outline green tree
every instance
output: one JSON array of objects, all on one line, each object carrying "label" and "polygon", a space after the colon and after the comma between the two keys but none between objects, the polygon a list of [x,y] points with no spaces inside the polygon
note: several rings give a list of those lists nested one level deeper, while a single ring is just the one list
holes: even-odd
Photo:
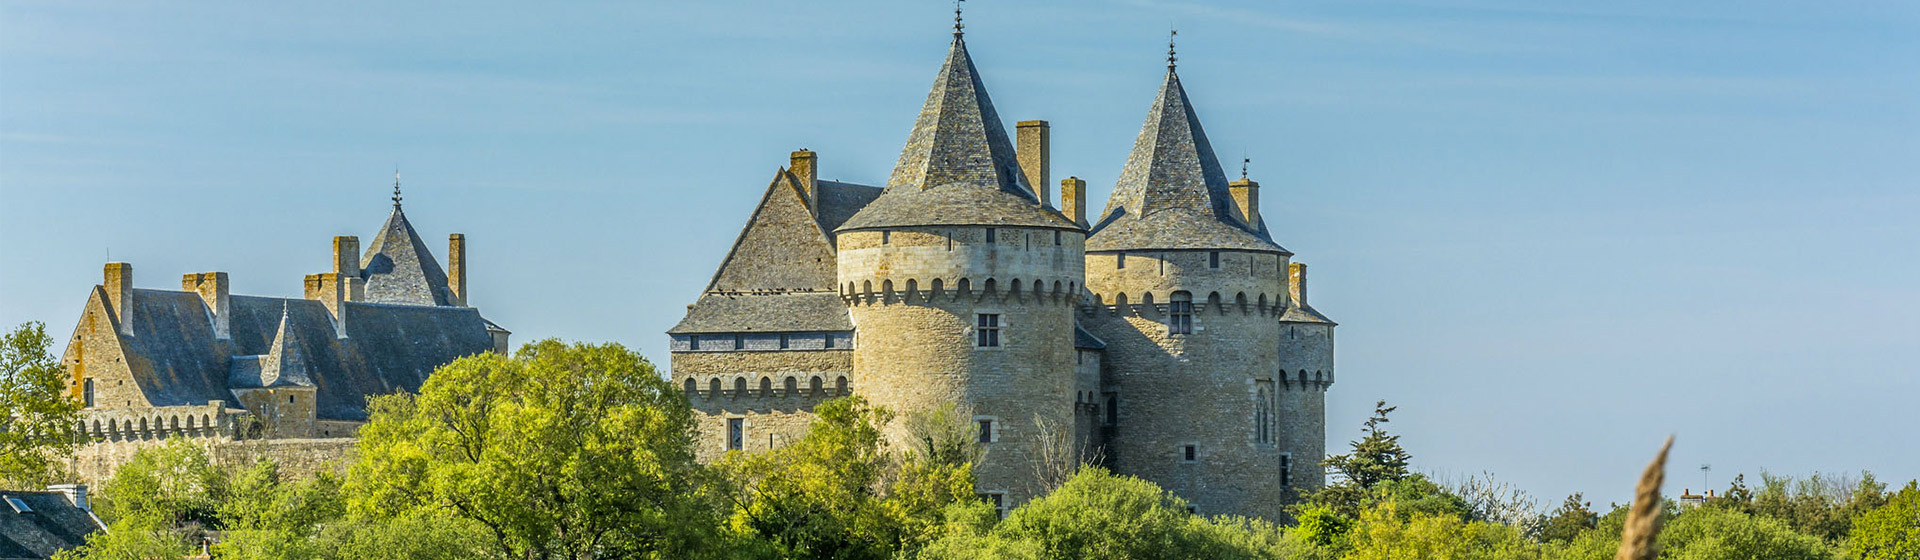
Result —
[{"label": "green tree", "polygon": [[803,438],[785,447],[756,454],[730,453],[716,466],[730,482],[733,506],[729,527],[737,534],[736,546],[757,542],[764,546],[759,554],[789,558],[888,558],[901,551],[911,552],[938,536],[945,508],[955,504],[976,504],[970,463],[951,463],[967,456],[935,438],[932,448],[950,451],[934,454],[938,461],[910,451],[900,457],[890,451],[881,430],[894,416],[856,396],[827,401],[814,408],[815,418]]},{"label": "green tree", "polygon": [[1516,527],[1480,521],[1465,521],[1458,516],[1399,512],[1400,505],[1390,500],[1362,513],[1356,527],[1349,536],[1350,550],[1340,558],[1347,560],[1513,560],[1541,558],[1538,547],[1527,541]]},{"label": "green tree", "polygon": [[[1417,479],[1410,484],[1386,489],[1404,497],[1430,489],[1438,493],[1445,493],[1441,488],[1409,471],[1410,456],[1399,443],[1399,436],[1387,432],[1384,425],[1389,422],[1388,415],[1397,409],[1380,400],[1372,417],[1365,422],[1366,433],[1362,440],[1351,442],[1351,452],[1330,457],[1323,463],[1336,474],[1332,483],[1307,496],[1304,502],[1327,507],[1342,518],[1353,519],[1378,501],[1380,488]],[[1294,510],[1296,517],[1302,512]]]},{"label": "green tree", "polygon": [[1862,560],[1908,560],[1920,557],[1920,482],[1909,482],[1903,489],[1896,493],[1881,507],[1857,515],[1851,519],[1852,531],[1846,547],[1852,557]]},{"label": "green tree", "polygon": [[73,551],[66,557],[114,560],[136,560],[154,558],[177,558],[195,550],[207,531],[221,529],[218,513],[221,503],[228,498],[229,476],[213,466],[205,449],[186,440],[175,439],[158,446],[139,451],[106,482],[95,502],[102,518],[109,522],[108,530],[90,535],[85,545]]},{"label": "green tree", "polygon": [[1721,509],[1699,508],[1681,513],[1664,526],[1659,538],[1664,556],[1681,560],[1747,560],[1757,558],[1772,560],[1821,560],[1835,558],[1835,551],[1819,537],[1798,532],[1780,520]]},{"label": "green tree", "polygon": [[1872,474],[1863,472],[1858,479],[1818,473],[1805,478],[1779,476],[1762,472],[1762,487],[1743,511],[1784,521],[1795,530],[1814,535],[1833,543],[1844,541],[1850,529],[1852,517],[1879,507],[1886,502],[1885,484],[1878,482]]},{"label": "green tree", "polygon": [[0,488],[38,489],[47,484],[64,481],[65,475],[60,462],[69,455],[81,436],[74,428],[78,425],[80,404],[66,394],[65,370],[51,353],[52,339],[47,335],[43,322],[27,322],[0,337]]},{"label": "green tree", "polygon": [[340,478],[328,471],[300,480],[284,480],[276,463],[269,461],[262,461],[232,476],[226,498],[216,509],[221,525],[225,528],[223,540],[215,552],[222,559],[294,560],[326,557],[329,546],[314,538],[325,524],[337,521],[346,513]]},{"label": "green tree", "polygon": [[1599,516],[1590,509],[1591,503],[1584,500],[1583,494],[1576,493],[1569,496],[1559,507],[1549,514],[1538,535],[1539,540],[1543,542],[1564,542],[1571,541],[1581,533],[1596,526]]},{"label": "green tree", "polygon": [[484,527],[494,556],[535,559],[686,557],[705,554],[714,525],[703,469],[693,460],[694,419],[686,401],[640,356],[616,344],[567,344],[551,340],[527,344],[512,358],[490,354],[462,358],[435,371],[417,397],[401,394],[370,399],[371,420],[360,431],[359,461],[351,467],[345,487],[350,509],[363,519],[387,519],[439,515]]}]

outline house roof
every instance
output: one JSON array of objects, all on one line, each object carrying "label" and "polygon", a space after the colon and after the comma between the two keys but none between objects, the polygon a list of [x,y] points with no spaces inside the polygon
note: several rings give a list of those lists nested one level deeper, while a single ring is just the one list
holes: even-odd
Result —
[{"label": "house roof", "polygon": [[1088,251],[1167,249],[1231,249],[1288,254],[1286,250],[1272,241],[1263,224],[1247,224],[1231,195],[1226,178],[1175,70],[1170,67],[1120,176],[1103,216],[1094,226],[1086,244]]},{"label": "house roof", "polygon": [[56,492],[27,492],[7,491],[0,493],[0,560],[31,559],[36,560],[50,558],[59,552],[81,546],[89,534],[104,529],[99,520],[86,510],[73,505],[64,494]]},{"label": "house roof", "polygon": [[1077,225],[1039,200],[1025,180],[1007,135],[961,37],[956,35],[883,193],[836,229],[847,230],[934,225],[997,225],[1078,229]]},{"label": "house roof", "polygon": [[1309,323],[1322,323],[1330,325],[1338,325],[1334,321],[1309,306],[1296,305],[1289,308],[1280,318],[1280,322]]},{"label": "house roof", "polygon": [[450,305],[453,300],[448,292],[448,280],[446,274],[404,215],[397,201],[390,216],[365,253],[361,265],[361,275],[366,281],[364,292],[367,302],[443,306]]},{"label": "house roof", "polygon": [[833,292],[797,292],[793,293],[707,293],[691,306],[681,322],[669,330],[668,334],[687,334],[753,332],[837,332],[854,330],[844,302]]},{"label": "house roof", "polygon": [[[133,336],[119,337],[127,355],[127,365],[142,393],[155,406],[203,405],[212,400],[236,401],[233,392],[234,357],[255,356],[263,370],[276,351],[280,353],[279,377],[293,381],[287,370],[288,355],[303,363],[316,393],[318,418],[334,420],[364,420],[366,396],[417,390],[435,368],[461,357],[491,351],[492,343],[486,322],[474,308],[349,302],[341,305],[348,338],[338,338],[331,315],[320,301],[238,295],[230,296],[229,340],[216,340],[208,319],[210,312],[199,295],[190,292],[138,289],[133,291]],[[249,365],[243,360],[239,366],[243,379]],[[282,330],[298,335],[280,337]]]}]

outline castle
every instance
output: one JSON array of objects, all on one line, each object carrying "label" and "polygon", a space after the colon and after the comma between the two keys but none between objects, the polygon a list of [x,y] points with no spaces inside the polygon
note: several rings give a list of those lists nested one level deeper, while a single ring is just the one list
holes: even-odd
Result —
[{"label": "castle", "polygon": [[778,171],[704,291],[670,334],[672,375],[701,415],[701,456],[776,448],[803,433],[816,403],[854,393],[898,415],[885,431],[895,444],[911,445],[910,417],[950,408],[965,417],[984,452],[975,469],[980,495],[1009,508],[1042,492],[1035,475],[1064,462],[1091,461],[1156,483],[1190,501],[1197,512],[1278,518],[1297,490],[1323,485],[1324,392],[1333,382],[1333,322],[1307,305],[1305,267],[1273,240],[1259,209],[1259,184],[1245,178],[1227,180],[1169,58],[1167,73],[1103,214],[1087,219],[1084,180],[1064,179],[1058,208],[1048,189],[1050,128],[1044,121],[1021,121],[1009,138],[956,27],[951,47],[887,183],[881,188],[818,179],[818,154],[801,149]]},{"label": "castle", "polygon": [[345,454],[358,427],[367,420],[366,397],[403,391],[416,393],[434,369],[465,355],[507,351],[510,333],[467,305],[465,235],[449,236],[448,270],[441,267],[402,211],[397,181],[392,213],[363,256],[357,236],[334,237],[331,271],[304,277],[304,299],[232,295],[226,272],[184,274],[179,291],[136,288],[130,263],[107,263],[103,283],[94,287],[63,357],[72,397],[84,404],[81,431],[89,438],[72,465],[85,479],[100,481],[139,448],[175,436],[210,442],[327,440],[323,443],[226,449],[239,455],[273,453],[290,467],[310,467]]}]

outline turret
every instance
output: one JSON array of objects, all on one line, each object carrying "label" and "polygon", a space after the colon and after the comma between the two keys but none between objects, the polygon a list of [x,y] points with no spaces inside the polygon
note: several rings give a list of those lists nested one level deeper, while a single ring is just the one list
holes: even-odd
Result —
[{"label": "turret", "polygon": [[[977,423],[987,453],[976,467],[978,491],[1011,506],[1039,492],[1032,475],[1044,444],[1041,426],[1060,431],[1072,423],[1075,344],[1072,316],[1083,276],[1083,229],[1048,205],[1033,185],[1042,181],[1045,163],[1045,126],[1022,128],[1025,152],[1016,154],[961,39],[958,33],[884,192],[836,230],[839,285],[857,332],[853,354],[854,382],[869,402],[915,415],[956,405]],[[888,428],[889,437],[902,445],[909,441],[902,418]]]}]

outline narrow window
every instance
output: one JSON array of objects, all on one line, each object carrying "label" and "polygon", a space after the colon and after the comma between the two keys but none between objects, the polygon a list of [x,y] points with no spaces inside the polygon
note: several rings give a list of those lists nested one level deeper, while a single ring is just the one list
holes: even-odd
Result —
[{"label": "narrow window", "polygon": [[1117,424],[1117,395],[1109,394],[1106,397],[1106,406],[1105,425],[1112,426]]},{"label": "narrow window", "polygon": [[1194,462],[1197,458],[1197,451],[1195,445],[1185,445],[1183,448],[1183,460],[1187,462]]},{"label": "narrow window", "polygon": [[1122,252],[1116,255],[1116,269],[1126,269],[1126,253]]},{"label": "narrow window", "polygon": [[733,349],[737,350],[741,350],[745,348],[745,336],[741,333],[735,333],[734,338]]},{"label": "narrow window", "polygon": [[288,403],[293,405],[296,401],[294,395],[289,395],[288,398]]},{"label": "narrow window", "polygon": [[986,228],[985,231],[986,243],[995,243],[997,239],[997,232],[996,228]]},{"label": "narrow window", "polygon": [[1169,334],[1183,335],[1192,333],[1193,311],[1190,293],[1182,291],[1173,293],[1169,305],[1169,313],[1168,324]]},{"label": "narrow window", "polygon": [[980,443],[992,443],[992,420],[988,419],[978,420],[978,428],[977,441]]},{"label": "narrow window", "polygon": [[728,436],[727,449],[732,450],[739,450],[743,449],[745,439],[744,426],[744,418],[731,418],[727,420],[728,430]]},{"label": "narrow window", "polygon": [[1053,240],[1055,246],[1062,246],[1062,233],[1058,230],[1053,231]]},{"label": "narrow window", "polygon": [[890,244],[890,230],[882,230],[882,244]]},{"label": "narrow window", "polygon": [[978,347],[1000,347],[1000,314],[978,314],[976,337]]},{"label": "narrow window", "polygon": [[826,333],[824,336],[824,347],[830,349],[835,348],[835,335],[832,333]]},{"label": "narrow window", "polygon": [[1209,254],[1209,268],[1214,269],[1220,268],[1220,253],[1217,251],[1211,251]]},{"label": "narrow window", "polygon": [[779,349],[790,349],[790,335],[786,333],[781,333],[779,336]]},{"label": "narrow window", "polygon": [[691,335],[689,338],[689,350],[696,351],[700,350],[700,335]]},{"label": "narrow window", "polygon": [[998,492],[979,493],[978,497],[984,502],[991,504],[994,508],[999,516],[1005,517],[1005,507],[1003,494]]},{"label": "narrow window", "polygon": [[1291,467],[1290,454],[1282,454],[1280,458],[1280,483],[1283,487],[1291,485]]},{"label": "narrow window", "polygon": [[90,408],[95,405],[95,381],[90,378],[84,380],[84,386],[83,399],[85,407]]}]

